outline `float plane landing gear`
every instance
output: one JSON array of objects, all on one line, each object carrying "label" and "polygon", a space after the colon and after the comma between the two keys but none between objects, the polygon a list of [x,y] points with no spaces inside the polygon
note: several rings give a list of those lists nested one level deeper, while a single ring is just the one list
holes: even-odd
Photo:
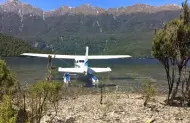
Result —
[{"label": "float plane landing gear", "polygon": [[69,73],[65,73],[63,77],[64,81],[64,83],[69,84],[70,82],[70,77]]},{"label": "float plane landing gear", "polygon": [[88,73],[88,77],[89,75],[91,82],[92,80],[92,85],[98,85],[99,81],[97,77],[95,75]]}]

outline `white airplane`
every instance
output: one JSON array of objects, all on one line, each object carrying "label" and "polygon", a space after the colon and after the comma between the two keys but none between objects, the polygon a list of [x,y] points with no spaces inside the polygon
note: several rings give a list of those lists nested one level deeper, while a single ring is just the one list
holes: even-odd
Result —
[{"label": "white airplane", "polygon": [[88,59],[113,59],[124,58],[128,58],[132,56],[128,55],[102,55],[96,56],[98,55],[93,55],[89,56],[88,53],[88,49],[89,51],[88,45],[86,48],[86,52],[84,56],[80,55],[67,55],[49,54],[44,54],[30,53],[26,53],[20,54],[26,56],[42,57],[49,58],[47,57],[51,56],[51,58],[66,59],[75,59],[74,68],[64,68],[60,67],[58,68],[58,72],[63,72],[65,73],[64,78],[64,82],[66,83],[70,82],[70,77],[69,73],[74,73],[88,75],[93,83],[99,82],[98,78],[91,73],[111,72],[111,68],[110,67],[104,68],[100,68],[88,67]]}]

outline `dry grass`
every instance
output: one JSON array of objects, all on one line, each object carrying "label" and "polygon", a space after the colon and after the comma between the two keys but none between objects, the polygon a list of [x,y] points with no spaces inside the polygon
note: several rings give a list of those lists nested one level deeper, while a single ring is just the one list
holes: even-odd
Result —
[{"label": "dry grass", "polygon": [[[156,96],[154,101],[149,102],[150,107],[145,107],[143,106],[144,100],[140,94],[131,94],[119,93],[115,93],[111,92],[113,93],[108,93],[105,95],[104,93],[103,103],[104,104],[100,105],[100,95],[98,94],[92,94],[77,96],[77,98],[70,98],[65,100],[65,99],[61,100],[57,116],[54,117],[53,123],[75,123],[73,122],[80,123],[107,123],[105,122],[114,123],[142,123],[155,121],[153,122],[157,123],[189,123],[190,121],[190,109],[186,108],[183,108],[166,106],[158,102],[164,102],[166,96]],[[53,110],[49,110],[49,111],[48,115],[43,118],[42,123],[46,122],[53,117],[55,113],[54,114]]]}]

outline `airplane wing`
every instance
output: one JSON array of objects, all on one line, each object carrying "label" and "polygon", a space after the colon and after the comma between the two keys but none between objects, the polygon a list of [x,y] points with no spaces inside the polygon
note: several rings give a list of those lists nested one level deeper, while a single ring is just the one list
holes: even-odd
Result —
[{"label": "airplane wing", "polygon": [[[80,59],[85,59],[85,56],[79,55],[66,55],[52,54],[45,54],[31,53],[24,53],[20,55],[26,56],[41,57],[48,58],[48,56],[51,56],[52,58],[65,59],[77,59],[75,58]],[[129,58],[132,56],[128,55],[92,55],[87,57],[89,58],[87,59],[112,59],[125,58]]]},{"label": "airplane wing", "polygon": [[90,66],[89,70],[92,72],[99,73],[104,72],[108,72],[112,71],[111,68],[107,67],[108,68],[91,68]]},{"label": "airplane wing", "polygon": [[112,59],[125,58],[129,58],[132,56],[128,55],[92,55],[87,57],[89,58],[87,59]]},{"label": "airplane wing", "polygon": [[40,57],[48,58],[48,56],[51,56],[53,58],[68,59],[75,59],[77,57],[82,57],[84,56],[70,55],[66,55],[52,54],[45,54],[31,53],[24,53],[20,55],[27,56]]},{"label": "airplane wing", "polygon": [[84,73],[84,70],[80,68],[63,68],[59,67],[58,70],[59,72],[63,72],[74,73]]}]

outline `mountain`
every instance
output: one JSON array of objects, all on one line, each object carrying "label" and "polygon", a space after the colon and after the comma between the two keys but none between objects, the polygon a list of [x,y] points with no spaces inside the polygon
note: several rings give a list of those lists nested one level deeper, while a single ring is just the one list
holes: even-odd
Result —
[{"label": "mountain", "polygon": [[42,9],[34,7],[28,4],[20,2],[19,0],[9,0],[0,6],[0,32],[6,34],[14,36],[21,38],[25,40],[32,45],[36,47],[43,47],[48,48],[53,46],[56,52],[67,54],[73,53],[78,54],[85,50],[85,45],[88,45],[90,48],[91,54],[99,53],[100,54],[129,54],[135,56],[150,56],[151,44],[155,28],[159,28],[163,26],[163,24],[175,18],[179,17],[181,11],[181,7],[175,4],[171,5],[159,6],[151,6],[143,4],[137,4],[133,6],[116,8],[105,9],[87,4],[82,5],[77,7],[61,6],[61,7],[51,11],[43,11]]},{"label": "mountain", "polygon": [[32,47],[24,41],[20,39],[14,37],[1,34],[0,35],[0,57],[14,56],[18,56],[22,53],[27,52],[41,52],[41,51]]}]

